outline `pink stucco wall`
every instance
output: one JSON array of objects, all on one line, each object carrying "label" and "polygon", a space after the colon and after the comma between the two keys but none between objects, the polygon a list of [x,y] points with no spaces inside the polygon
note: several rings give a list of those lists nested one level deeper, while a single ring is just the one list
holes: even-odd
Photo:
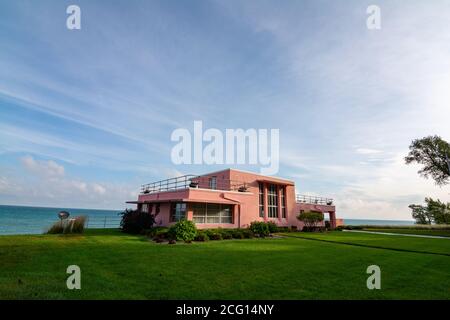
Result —
[{"label": "pink stucco wall", "polygon": [[[171,202],[188,202],[188,207],[187,218],[192,220],[192,210],[189,204],[197,202],[208,203],[218,203],[229,204],[233,206],[233,224],[197,224],[197,228],[237,228],[247,227],[252,221],[272,221],[281,226],[294,226],[300,229],[304,226],[296,217],[300,212],[300,210],[316,210],[324,212],[329,212],[330,218],[335,226],[335,206],[303,204],[296,203],[294,182],[279,178],[264,176],[252,173],[230,169],[221,171],[212,173],[202,176],[208,178],[214,176],[217,178],[217,183],[223,185],[230,181],[238,181],[247,184],[247,192],[229,191],[204,189],[200,187],[208,187],[200,185],[198,189],[194,188],[150,194],[141,194],[138,198],[139,202],[155,203],[160,203],[160,211],[157,217],[157,224],[163,226],[170,225],[170,210]],[[259,217],[259,189],[258,182],[262,182],[266,184],[276,184],[286,189],[286,218],[281,218],[281,212],[279,212],[279,218],[267,218],[267,194],[265,200],[265,217]]]}]

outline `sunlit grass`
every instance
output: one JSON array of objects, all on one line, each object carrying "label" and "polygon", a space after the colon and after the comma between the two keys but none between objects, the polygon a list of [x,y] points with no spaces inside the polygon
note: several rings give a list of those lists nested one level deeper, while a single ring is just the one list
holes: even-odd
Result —
[{"label": "sunlit grass", "polygon": [[[288,234],[328,240],[333,242],[314,241],[298,238],[228,240],[176,245],[157,244],[141,236],[126,235],[117,230],[89,230],[83,235],[0,236],[0,298],[5,299],[331,299],[448,299],[450,283],[450,257],[424,253],[404,252],[340,244],[339,241],[381,245],[409,249],[413,248],[437,253],[448,252],[450,241],[443,239],[417,239],[404,241],[381,235],[352,234],[341,232],[325,234],[314,234],[292,233]],[[372,264],[380,265],[382,272],[382,290],[368,290],[366,286],[366,267]],[[66,267],[72,264],[80,266],[82,274],[82,290],[68,290],[66,286]]]}]

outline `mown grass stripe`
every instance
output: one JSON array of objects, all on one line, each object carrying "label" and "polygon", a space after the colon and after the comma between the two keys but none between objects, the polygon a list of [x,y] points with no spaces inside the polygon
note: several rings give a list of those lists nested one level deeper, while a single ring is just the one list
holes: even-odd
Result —
[{"label": "mown grass stripe", "polygon": [[386,250],[413,253],[426,254],[444,256],[450,257],[450,254],[433,252],[425,251],[413,250],[397,248],[392,248],[362,244],[348,242],[338,241],[329,240],[313,238],[297,236],[287,235],[289,234],[283,234],[283,236],[291,238],[294,238],[308,240],[317,241],[329,243],[347,245],[361,247],[369,248]]}]

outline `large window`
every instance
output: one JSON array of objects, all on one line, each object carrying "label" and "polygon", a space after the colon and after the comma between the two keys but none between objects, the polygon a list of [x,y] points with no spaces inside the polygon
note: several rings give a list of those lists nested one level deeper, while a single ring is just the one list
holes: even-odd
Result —
[{"label": "large window", "polygon": [[260,217],[264,217],[264,184],[260,182],[259,183],[259,215]]},{"label": "large window", "polygon": [[285,187],[281,187],[281,206],[282,218],[286,218],[286,214],[285,197]]},{"label": "large window", "polygon": [[271,218],[277,218],[278,216],[278,192],[277,185],[273,184],[269,184],[268,187],[268,217]]},{"label": "large window", "polygon": [[186,203],[173,203],[171,207],[171,215],[170,217],[172,222],[176,222],[186,218]]},{"label": "large window", "polygon": [[232,211],[232,207],[231,205],[204,203],[194,203],[193,206],[193,221],[196,223],[233,223]]}]

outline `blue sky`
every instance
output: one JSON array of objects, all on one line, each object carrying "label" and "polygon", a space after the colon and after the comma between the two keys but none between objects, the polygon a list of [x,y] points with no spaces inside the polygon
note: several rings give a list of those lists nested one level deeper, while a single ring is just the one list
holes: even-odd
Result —
[{"label": "blue sky", "polygon": [[[202,120],[205,128],[280,128],[280,176],[295,179],[298,193],[335,197],[340,216],[349,218],[410,219],[408,204],[421,202],[426,195],[448,200],[449,191],[417,176],[418,167],[404,165],[403,158],[412,139],[435,133],[450,141],[450,58],[449,1],[329,1],[94,1],[1,1],[0,6],[0,203],[95,208],[123,208],[125,200],[135,199],[140,184],[185,173],[203,173],[224,167],[202,165],[178,166],[172,164],[170,133],[177,128],[192,128],[194,120]],[[381,7],[381,30],[367,30],[366,9],[372,3]],[[81,7],[81,30],[68,30],[66,9],[71,3]],[[235,166],[242,169],[259,171],[258,166]]]}]

